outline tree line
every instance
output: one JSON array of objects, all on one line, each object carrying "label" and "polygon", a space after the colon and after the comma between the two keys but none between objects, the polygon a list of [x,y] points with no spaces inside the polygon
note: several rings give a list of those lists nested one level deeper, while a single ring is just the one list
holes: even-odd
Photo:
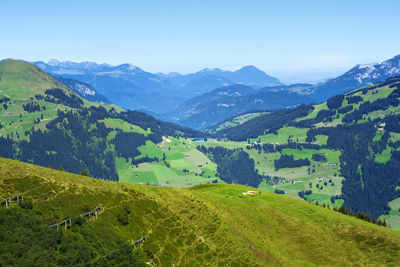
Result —
[{"label": "tree line", "polygon": [[246,185],[257,187],[261,183],[264,178],[263,176],[259,174],[255,168],[254,160],[250,158],[248,154],[242,150],[238,149],[231,150],[220,146],[208,148],[202,145],[197,147],[197,149],[210,157],[211,160],[217,164],[217,174],[221,179],[227,183],[231,184],[232,183]]}]

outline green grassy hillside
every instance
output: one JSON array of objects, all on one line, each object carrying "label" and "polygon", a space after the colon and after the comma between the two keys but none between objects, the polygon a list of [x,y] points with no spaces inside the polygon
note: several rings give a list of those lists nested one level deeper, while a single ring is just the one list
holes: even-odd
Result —
[{"label": "green grassy hillside", "polygon": [[[33,112],[31,113],[24,111],[22,105],[27,103],[38,94],[43,94],[48,89],[59,88],[65,91],[68,95],[72,93],[72,90],[63,84],[57,81],[49,74],[44,72],[32,64],[17,60],[6,60],[0,62],[0,98],[6,97],[10,99],[8,107],[1,105],[0,110],[0,123],[4,126],[8,126],[0,129],[0,135],[5,136],[13,134],[13,138],[17,138],[17,133],[22,139],[25,137],[24,132],[33,128],[38,129],[44,129],[46,124],[56,117],[59,106],[56,104],[38,100],[37,102],[42,108],[41,112]],[[39,118],[41,121],[37,124],[33,122]],[[63,106],[62,109],[70,109]]]},{"label": "green grassy hillside", "polygon": [[[134,185],[99,180],[0,158],[0,198],[4,198],[24,192],[24,198],[33,200],[33,212],[49,225],[81,213],[85,210],[101,205],[103,209],[96,220],[85,221],[82,226],[74,225],[68,229],[52,230],[63,231],[64,235],[70,236],[78,233],[95,244],[94,254],[100,258],[120,247],[146,235],[147,239],[142,245],[134,250],[139,257],[153,266],[248,266],[283,265],[287,266],[334,265],[398,265],[400,257],[400,233],[396,231],[369,223],[305,202],[263,191],[255,196],[237,197],[243,192],[252,188],[234,185],[207,185],[181,189]],[[20,209],[14,201],[12,209]],[[13,223],[0,221],[0,225]],[[7,209],[1,205],[0,212]]]},{"label": "green grassy hillside", "polygon": [[[18,60],[5,60],[0,62],[0,89],[2,94],[16,100],[29,100],[30,97],[33,97],[37,94],[46,92],[44,90],[58,87],[72,94],[72,90],[64,84],[57,81],[50,75],[32,64]],[[25,90],[20,90],[22,88]]]}]

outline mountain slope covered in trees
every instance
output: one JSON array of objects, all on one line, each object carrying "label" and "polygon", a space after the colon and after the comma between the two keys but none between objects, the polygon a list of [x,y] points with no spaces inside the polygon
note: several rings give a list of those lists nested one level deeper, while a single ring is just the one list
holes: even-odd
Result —
[{"label": "mountain slope covered in trees", "polygon": [[[302,197],[309,201],[341,204],[355,212],[361,211],[369,214],[374,218],[389,218],[393,227],[397,227],[400,213],[398,204],[400,195],[399,191],[400,181],[398,177],[400,162],[399,152],[400,142],[400,123],[398,118],[400,110],[400,78],[394,77],[380,83],[355,90],[331,98],[326,102],[316,105],[303,105],[293,109],[281,110],[262,115],[236,126],[223,129],[215,134],[217,138],[226,138],[237,141],[236,146],[245,148],[259,163],[258,169],[270,177],[265,188],[272,190],[279,188],[286,190],[286,193]],[[303,195],[308,189],[310,193]],[[309,160],[303,162],[298,160]]]}]

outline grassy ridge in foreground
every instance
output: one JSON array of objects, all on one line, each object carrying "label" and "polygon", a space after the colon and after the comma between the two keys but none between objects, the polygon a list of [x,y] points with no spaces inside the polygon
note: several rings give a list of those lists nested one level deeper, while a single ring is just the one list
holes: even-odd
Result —
[{"label": "grassy ridge in foreground", "polygon": [[[301,201],[263,191],[258,196],[239,198],[241,192],[249,190],[249,187],[232,185],[213,185],[199,186],[188,189],[179,189],[134,185],[104,181],[53,170],[11,160],[0,158],[0,199],[23,192],[34,201],[34,211],[41,215],[42,219],[50,224],[75,214],[80,214],[84,206],[94,207],[100,204],[104,209],[98,219],[88,222],[98,235],[98,249],[99,257],[123,244],[147,234],[148,239],[138,250],[142,251],[152,265],[161,266],[198,266],[223,265],[227,266],[304,265],[338,265],[373,264],[398,265],[400,261],[400,232],[382,227],[347,216]],[[118,218],[122,215],[127,218],[128,223],[124,226]]]}]

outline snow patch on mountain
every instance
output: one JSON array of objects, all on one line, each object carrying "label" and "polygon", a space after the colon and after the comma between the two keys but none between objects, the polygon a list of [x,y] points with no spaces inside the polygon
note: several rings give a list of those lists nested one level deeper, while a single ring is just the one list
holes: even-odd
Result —
[{"label": "snow patch on mountain", "polygon": [[231,107],[236,105],[234,104],[228,104],[222,103],[218,103],[217,106],[220,107]]},{"label": "snow patch on mountain", "polygon": [[374,65],[370,64],[366,64],[362,65],[359,65],[359,69],[361,69],[365,72],[357,74],[354,78],[355,79],[361,84],[363,83],[363,80],[368,79],[372,79],[370,78],[376,79],[378,75],[375,73],[374,72],[376,69]]},{"label": "snow patch on mountain", "polygon": [[86,96],[86,95],[90,95],[94,96],[96,93],[95,91],[90,89],[89,87],[84,85],[85,84],[81,84],[77,83],[76,85],[75,83],[75,89],[82,94]]}]

